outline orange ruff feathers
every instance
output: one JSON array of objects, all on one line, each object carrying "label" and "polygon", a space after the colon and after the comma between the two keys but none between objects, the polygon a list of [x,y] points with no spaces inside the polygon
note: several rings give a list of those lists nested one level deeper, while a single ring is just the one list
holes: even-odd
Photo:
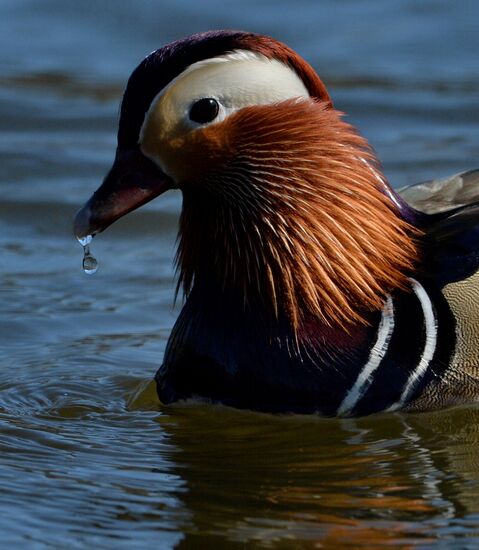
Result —
[{"label": "orange ruff feathers", "polygon": [[281,311],[291,319],[296,330],[311,315],[330,325],[338,323],[345,328],[352,322],[364,321],[366,311],[381,309],[387,294],[396,289],[406,287],[406,279],[417,258],[414,229],[401,219],[391,198],[385,193],[386,186],[375,156],[365,139],[341,119],[342,114],[322,102],[311,100],[289,100],[280,104],[246,107],[219,124],[191,133],[181,145],[181,155],[187,154],[190,161],[183,184],[184,206],[180,227],[180,244],[178,254],[180,282],[188,294],[194,278],[203,276],[206,269],[226,287],[235,286],[245,292],[245,304],[251,304],[258,299],[269,303],[275,316]]}]

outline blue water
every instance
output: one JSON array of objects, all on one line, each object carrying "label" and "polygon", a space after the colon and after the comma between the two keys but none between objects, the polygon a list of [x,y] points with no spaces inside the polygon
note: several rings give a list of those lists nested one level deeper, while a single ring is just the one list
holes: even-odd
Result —
[{"label": "blue water", "polygon": [[4,0],[0,1],[0,259],[0,546],[6,548],[245,548],[371,547],[400,546],[476,548],[479,543],[479,409],[472,407],[421,415],[390,414],[357,420],[276,417],[203,405],[160,407],[149,382],[160,362],[175,315],[172,259],[180,197],[172,192],[119,222],[93,243],[101,270],[89,278],[81,270],[82,250],[70,234],[74,212],[99,184],[114,156],[118,106],[126,79],[143,56],[171,40],[209,28],[240,28],[272,35],[298,50],[321,74],[336,104],[373,144],[391,181],[398,186],[479,166],[479,3],[472,0],[386,2],[377,0],[241,2],[138,1]]}]

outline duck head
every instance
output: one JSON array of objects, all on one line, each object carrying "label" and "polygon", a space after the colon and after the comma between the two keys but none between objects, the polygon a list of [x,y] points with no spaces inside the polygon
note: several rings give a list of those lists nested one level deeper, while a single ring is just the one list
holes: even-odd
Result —
[{"label": "duck head", "polygon": [[406,287],[406,279],[416,260],[415,230],[407,219],[405,208],[387,183],[366,140],[335,111],[326,88],[311,66],[284,44],[267,37],[244,32],[220,31],[195,35],[155,51],[145,58],[131,75],[122,101],[115,163],[102,184],[76,217],[75,234],[80,237],[100,232],[117,219],[171,188],[179,188],[183,194],[178,255],[179,283],[188,295],[193,287],[204,285],[218,294],[238,294],[245,309],[261,306],[273,318],[286,318],[295,329],[313,317],[328,325],[367,321],[367,312],[380,310],[389,291]]}]

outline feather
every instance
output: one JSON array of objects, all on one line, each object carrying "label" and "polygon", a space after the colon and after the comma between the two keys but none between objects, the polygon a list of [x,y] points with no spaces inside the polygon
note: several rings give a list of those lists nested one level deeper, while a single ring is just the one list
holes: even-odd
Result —
[{"label": "feather", "polygon": [[402,197],[424,214],[418,217],[418,222],[424,233],[422,269],[425,276],[434,280],[441,286],[467,278],[479,270],[479,170],[471,170],[450,177],[421,183],[409,186],[399,191]]}]

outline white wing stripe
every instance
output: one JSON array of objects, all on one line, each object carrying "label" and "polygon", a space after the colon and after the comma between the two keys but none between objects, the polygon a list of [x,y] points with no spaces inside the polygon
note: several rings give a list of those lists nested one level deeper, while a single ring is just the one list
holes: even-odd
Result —
[{"label": "white wing stripe", "polygon": [[371,349],[367,363],[361,370],[355,382],[351,388],[346,394],[337,411],[337,416],[346,416],[350,414],[358,402],[363,396],[373,381],[372,375],[379,366],[387,351],[394,328],[395,323],[394,318],[394,309],[392,300],[389,295],[382,311],[382,315],[380,324],[378,328],[377,339],[374,345]]},{"label": "white wing stripe", "polygon": [[421,304],[423,312],[426,331],[426,336],[424,348],[418,365],[409,377],[399,400],[388,408],[387,411],[394,411],[402,408],[407,401],[415,385],[422,377],[425,373],[434,355],[437,343],[437,322],[431,301],[426,291],[420,283],[411,278],[413,289]]}]

